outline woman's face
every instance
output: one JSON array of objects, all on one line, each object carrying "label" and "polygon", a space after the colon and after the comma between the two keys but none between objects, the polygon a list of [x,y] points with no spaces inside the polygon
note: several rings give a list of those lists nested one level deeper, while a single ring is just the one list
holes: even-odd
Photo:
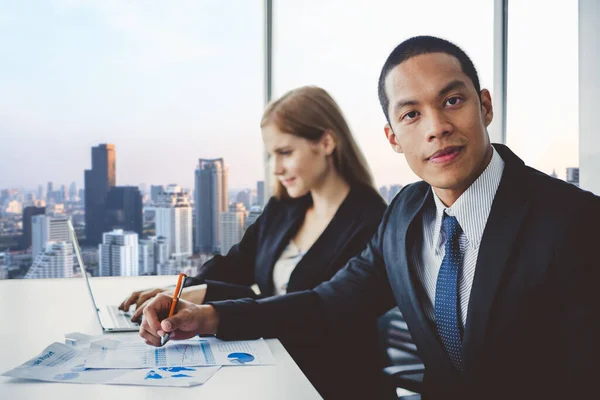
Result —
[{"label": "woman's face", "polygon": [[325,142],[330,140],[322,140],[315,142],[287,133],[281,132],[275,125],[271,124],[262,129],[262,135],[265,147],[269,155],[270,166],[276,178],[282,183],[290,197],[294,198],[303,196],[320,185],[333,167],[330,163],[328,157],[333,150],[332,145]]}]

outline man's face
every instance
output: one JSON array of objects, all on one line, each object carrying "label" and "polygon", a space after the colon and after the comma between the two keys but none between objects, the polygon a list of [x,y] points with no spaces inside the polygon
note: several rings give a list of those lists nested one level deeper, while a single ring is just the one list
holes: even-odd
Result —
[{"label": "man's face", "polygon": [[491,157],[492,150],[486,128],[490,124],[493,115],[490,95],[487,90],[477,93],[471,80],[462,70],[458,59],[445,53],[432,53],[415,56],[405,61],[390,71],[385,82],[385,88],[389,101],[389,114],[390,124],[385,127],[386,136],[395,151],[404,154],[409,165],[415,174],[435,188],[445,190],[462,192],[474,181],[485,168]]}]

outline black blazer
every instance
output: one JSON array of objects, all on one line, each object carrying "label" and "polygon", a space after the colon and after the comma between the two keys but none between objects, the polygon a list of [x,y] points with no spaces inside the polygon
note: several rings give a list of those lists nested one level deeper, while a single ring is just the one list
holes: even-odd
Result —
[{"label": "black blazer", "polygon": [[[273,268],[280,255],[301,226],[307,209],[313,203],[309,194],[298,199],[279,200],[272,198],[257,221],[247,230],[240,243],[232,247],[226,256],[217,255],[203,265],[197,277],[188,280],[187,285],[207,283],[206,302],[228,299],[249,298],[256,299],[274,296],[273,277]],[[355,255],[360,253],[376,230],[386,207],[384,202],[374,189],[360,186],[353,186],[331,221],[322,234],[301,259],[291,274],[287,289],[288,293],[312,289],[321,283],[330,279]],[[298,341],[284,336],[280,340],[305,374],[324,398],[335,398],[332,389],[339,395],[339,386],[348,380],[365,379],[370,390],[382,390],[381,373],[383,366],[383,354],[376,344],[376,320],[374,316],[368,325],[356,331],[344,333],[341,337],[323,336],[309,342]],[[367,361],[358,365],[348,353],[348,347],[365,347],[359,351]],[[257,296],[250,287],[255,283],[259,286],[261,294]],[[354,391],[350,385],[343,397],[350,398]]]},{"label": "black blazer", "polygon": [[[423,399],[453,398],[502,399],[514,398],[543,399],[586,398],[596,392],[595,383],[600,356],[597,342],[600,338],[600,304],[596,290],[600,268],[595,246],[599,244],[600,198],[528,167],[504,145],[494,145],[506,165],[482,238],[470,299],[463,341],[463,357],[465,372],[461,375],[455,371],[441,344],[434,325],[426,317],[417,294],[421,287],[409,262],[411,249],[421,238],[421,211],[425,205],[433,205],[430,185],[421,182],[406,186],[390,205],[375,236],[361,255],[353,258],[333,279],[312,290],[268,301],[235,301],[215,304],[221,319],[219,335],[225,337],[250,337],[266,333],[283,336],[282,326],[288,326],[298,320],[309,320],[310,324],[295,323],[294,334],[310,337],[327,327],[331,331],[347,329],[370,315],[379,315],[394,305],[399,305],[426,368]],[[249,321],[274,321],[267,325],[245,328]]]}]

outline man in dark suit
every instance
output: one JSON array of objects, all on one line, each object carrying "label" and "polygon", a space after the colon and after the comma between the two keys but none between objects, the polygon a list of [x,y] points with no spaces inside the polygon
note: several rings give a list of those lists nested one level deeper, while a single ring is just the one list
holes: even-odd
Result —
[{"label": "man in dark suit", "polygon": [[[600,308],[594,288],[599,280],[600,265],[595,252],[600,224],[600,198],[524,165],[505,145],[491,145],[486,129],[493,117],[490,92],[480,89],[476,70],[467,55],[454,44],[434,37],[416,37],[403,42],[391,53],[382,70],[379,85],[380,100],[388,122],[384,130],[393,150],[404,155],[410,167],[423,181],[405,187],[391,203],[376,234],[364,252],[353,259],[330,280],[312,290],[264,300],[233,300],[198,306],[182,303],[180,313],[172,318],[158,322],[170,305],[170,297],[160,296],[144,312],[148,329],[155,332],[174,331],[178,339],[197,333],[215,333],[223,339],[245,339],[293,334],[304,340],[328,332],[342,333],[397,305],[402,312],[425,365],[424,398],[578,398],[592,388],[594,366],[598,354],[599,325],[594,319]],[[144,334],[149,343],[155,344],[155,336]]]}]

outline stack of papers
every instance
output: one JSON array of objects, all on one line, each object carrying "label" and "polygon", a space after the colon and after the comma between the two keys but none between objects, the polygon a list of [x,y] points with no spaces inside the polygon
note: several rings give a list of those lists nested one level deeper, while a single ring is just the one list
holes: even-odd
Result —
[{"label": "stack of papers", "polygon": [[200,385],[209,380],[222,366],[275,365],[275,359],[264,340],[224,342],[214,338],[197,338],[181,341],[171,341],[162,347],[157,348],[144,344],[138,337],[132,336],[114,337],[108,340],[105,336],[95,337],[79,333],[66,335],[65,344],[56,342],[50,345],[35,357],[2,375],[11,377],[56,382],[115,384],[186,387]]}]

